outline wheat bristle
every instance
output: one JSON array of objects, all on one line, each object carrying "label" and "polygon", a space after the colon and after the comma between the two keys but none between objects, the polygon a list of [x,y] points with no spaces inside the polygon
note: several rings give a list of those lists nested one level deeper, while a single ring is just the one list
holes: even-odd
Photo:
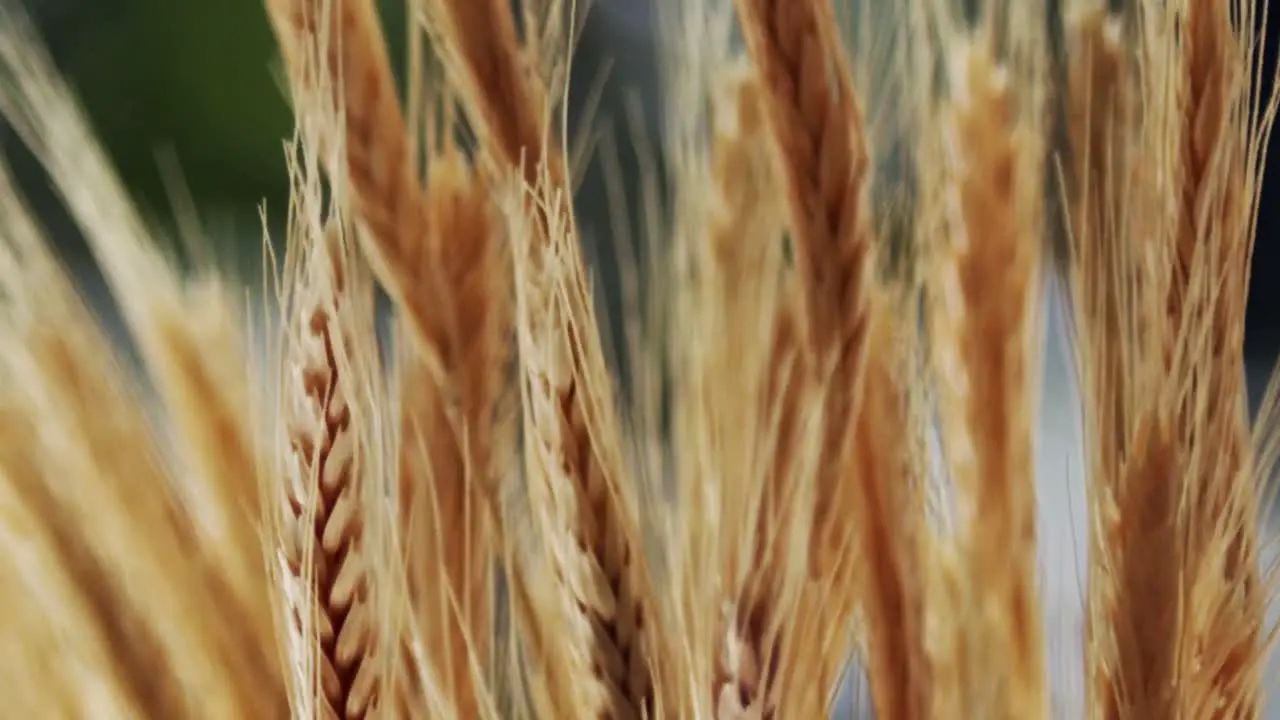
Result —
[{"label": "wheat bristle", "polygon": [[267,10],[289,69],[295,100],[307,98],[299,109],[304,118],[339,113],[341,124],[320,141],[323,152],[342,152],[330,173],[346,179],[358,221],[368,230],[360,235],[370,263],[391,296],[414,319],[427,314],[412,278],[401,270],[415,265],[413,259],[429,231],[416,164],[398,97],[375,5],[369,0],[268,0]]}]

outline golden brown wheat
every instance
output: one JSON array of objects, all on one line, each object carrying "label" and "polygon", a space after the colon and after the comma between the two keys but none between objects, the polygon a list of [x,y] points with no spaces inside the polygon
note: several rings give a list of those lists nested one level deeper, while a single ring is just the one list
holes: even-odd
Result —
[{"label": "golden brown wheat", "polygon": [[459,97],[479,135],[481,149],[493,162],[499,177],[515,173],[525,184],[512,198],[520,203],[507,211],[512,217],[523,398],[526,412],[525,437],[533,501],[558,579],[564,583],[562,607],[552,615],[573,625],[575,647],[556,671],[601,686],[573,708],[556,708],[561,713],[634,717],[655,712],[654,602],[640,540],[634,497],[625,479],[611,383],[604,366],[597,326],[585,286],[585,269],[572,216],[563,149],[550,135],[548,92],[522,52],[511,13],[497,0],[475,3],[456,0],[432,1],[429,15]]},{"label": "golden brown wheat", "polygon": [[[252,517],[256,503],[257,445],[248,433],[250,412],[227,402],[247,381],[235,334],[225,335],[223,296],[215,292],[174,300],[179,280],[148,242],[67,96],[38,54],[24,72],[25,91],[5,98],[22,106],[17,119],[31,128],[56,120],[63,129],[62,143],[36,145],[53,175],[66,179],[72,167],[83,172],[72,204],[79,221],[89,228],[122,297],[130,330],[140,337],[144,358],[160,380],[161,410],[173,429],[162,444],[152,432],[141,399],[18,198],[6,175],[0,172],[0,243],[1,293],[14,300],[3,309],[6,431],[1,476],[34,535],[59,562],[44,568],[23,563],[22,572],[29,587],[66,582],[72,604],[41,610],[51,619],[66,611],[70,626],[86,627],[90,634],[82,655],[72,636],[63,637],[53,661],[88,676],[103,651],[120,691],[119,701],[148,717],[194,713],[193,697],[214,716],[278,714],[288,707],[276,651],[265,574]],[[6,25],[5,51],[28,47],[21,26]],[[11,535],[4,551],[11,562],[27,557],[24,538]],[[40,697],[44,688],[5,685],[12,694]],[[134,271],[155,273],[137,287]],[[12,601],[40,604],[47,598],[35,595]],[[200,338],[219,341],[193,352]],[[183,415],[207,404],[208,415]],[[12,638],[17,649],[26,643],[21,633]],[[184,318],[181,327],[170,324],[175,314]],[[0,51],[0,65],[13,60]]]},{"label": "golden brown wheat", "polygon": [[[891,32],[864,31],[850,57],[837,36],[844,0],[672,0],[662,30],[681,59],[665,68],[663,157],[641,158],[650,255],[622,293],[637,306],[639,280],[656,284],[628,323],[625,367],[609,368],[580,237],[562,109],[578,6],[566,0],[404,0],[413,23],[403,106],[373,0],[264,0],[286,62],[296,123],[283,292],[265,299],[278,353],[254,374],[230,277],[184,274],[159,253],[20,13],[0,0],[0,112],[48,173],[103,271],[141,361],[133,378],[0,168],[0,574],[0,688],[7,712],[26,717],[714,718],[724,720],[826,717],[851,657],[865,669],[879,718],[1045,718],[1049,712],[1048,639],[1038,595],[1035,440],[1047,192],[1063,193],[1087,461],[1089,565],[1085,659],[1087,715],[1101,719],[1258,717],[1270,584],[1260,569],[1259,475],[1274,458],[1265,419],[1250,438],[1242,373],[1244,314],[1264,149],[1277,106],[1258,95],[1257,9],[1247,0],[1137,0],[1114,16],[1102,0],[1065,0],[1065,86],[1048,82],[1046,3],[979,2],[972,28],[949,0],[911,0],[884,18],[862,2],[860,21],[902,23]],[[395,302],[396,355],[384,354],[375,330],[374,277]],[[1060,101],[1069,143],[1055,186],[1047,109]],[[898,254],[896,230],[908,236],[909,282],[881,280],[876,258]],[[915,173],[871,171],[907,139]],[[636,401],[615,399],[616,369],[629,370]],[[904,196],[904,209],[871,203],[872,190]],[[735,12],[748,52],[736,58],[730,38]],[[426,71],[424,28],[443,71]]]},{"label": "golden brown wheat", "polygon": [[[697,298],[699,311],[707,314],[699,331],[706,337],[699,365],[689,371],[698,376],[705,396],[705,445],[717,448],[713,463],[699,472],[718,478],[720,531],[718,545],[726,589],[714,599],[725,618],[714,617],[716,674],[712,694],[717,719],[772,715],[779,701],[770,664],[777,662],[779,608],[794,602],[794,593],[787,594],[786,570],[777,554],[788,527],[793,526],[794,503],[787,503],[768,482],[785,474],[785,450],[777,445],[788,429],[778,427],[771,399],[783,397],[782,390],[768,390],[769,385],[781,385],[788,372],[783,356],[794,346],[774,342],[774,319],[790,321],[781,297],[783,208],[773,197],[778,187],[771,155],[756,152],[768,139],[759,84],[753,72],[737,66],[723,74],[726,87],[716,111],[716,129],[710,154],[711,170],[723,205],[707,226],[704,294]],[[779,467],[777,474],[762,471],[766,467]]]},{"label": "golden brown wheat", "polygon": [[932,297],[929,319],[946,457],[959,505],[958,550],[967,598],[950,598],[969,619],[953,625],[960,657],[946,659],[963,676],[963,687],[948,689],[947,702],[960,713],[1007,718],[1043,718],[1048,711],[1036,559],[1033,429],[1039,284],[1041,140],[1032,115],[1019,102],[1010,69],[997,65],[989,35],[979,35],[976,41],[964,41],[951,60],[952,85],[948,108],[940,120],[948,157],[944,170],[945,239],[929,289]]},{"label": "golden brown wheat", "polygon": [[341,308],[348,294],[347,263],[336,221],[313,236],[302,238],[302,257],[299,261],[285,360],[288,364],[285,409],[288,414],[288,501],[295,525],[287,534],[285,554],[299,584],[295,623],[303,642],[318,641],[313,660],[325,716],[363,718],[378,700],[381,677],[371,657],[376,630],[362,538],[364,472],[349,397],[348,363],[342,347],[356,338]]},{"label": "golden brown wheat", "polygon": [[[408,530],[410,582],[431,657],[437,658],[455,691],[460,713],[475,715],[479,689],[473,666],[488,668],[492,635],[492,597],[496,479],[509,470],[494,453],[502,444],[497,416],[509,346],[510,296],[505,278],[507,265],[499,243],[503,238],[487,186],[455,149],[430,160],[427,208],[433,219],[416,267],[400,269],[416,281],[415,295],[424,298],[421,331],[439,360],[433,365],[403,353],[398,374],[401,399],[399,470],[402,523]],[[443,378],[433,371],[433,366],[443,369]]]},{"label": "golden brown wheat", "polygon": [[330,152],[341,152],[341,166],[330,169],[352,195],[356,215],[368,232],[363,237],[371,264],[393,298],[418,325],[430,311],[422,306],[415,282],[400,269],[417,265],[411,260],[421,249],[429,217],[424,208],[417,171],[376,12],[371,0],[269,0],[266,7],[289,68],[295,99],[305,100],[298,109],[302,118],[338,112],[343,124],[322,141]]}]

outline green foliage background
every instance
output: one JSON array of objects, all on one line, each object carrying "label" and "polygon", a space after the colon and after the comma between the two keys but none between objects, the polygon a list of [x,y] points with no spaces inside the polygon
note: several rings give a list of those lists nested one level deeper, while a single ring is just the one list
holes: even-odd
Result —
[{"label": "green foliage background", "polygon": [[[161,166],[173,159],[201,214],[215,216],[244,232],[218,233],[219,238],[257,246],[258,209],[262,202],[283,213],[287,197],[283,144],[292,130],[277,52],[261,0],[86,0],[57,14],[44,12],[38,3],[30,3],[52,55],[80,98],[103,143],[136,201],[156,217],[169,217],[172,209]],[[383,2],[388,38],[397,57],[404,46],[404,2]]]}]

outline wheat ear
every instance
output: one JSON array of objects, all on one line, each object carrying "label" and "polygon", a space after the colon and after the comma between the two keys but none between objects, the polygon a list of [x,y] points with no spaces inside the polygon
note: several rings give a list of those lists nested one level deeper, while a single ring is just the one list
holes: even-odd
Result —
[{"label": "wheat ear", "polygon": [[222,650],[235,654],[241,668],[259,673],[262,691],[241,697],[254,712],[277,712],[281,699],[274,694],[283,685],[270,640],[274,632],[265,565],[256,525],[261,515],[259,484],[263,453],[254,436],[242,336],[235,325],[238,313],[221,283],[207,279],[185,284],[151,243],[153,237],[123,191],[68,89],[58,81],[52,62],[28,33],[25,20],[6,9],[0,11],[0,71],[13,83],[0,98],[0,109],[50,174],[104,272],[166,411],[182,471],[170,476],[211,565],[205,590],[241,618],[233,633],[239,636]]},{"label": "wheat ear", "polygon": [[[497,408],[508,344],[509,300],[496,228],[490,221],[491,206],[483,185],[456,151],[432,158],[428,191],[420,188],[376,15],[369,1],[338,0],[327,15],[321,2],[275,2],[268,4],[299,86],[313,80],[343,112],[344,166],[334,169],[348,179],[357,214],[367,229],[365,249],[379,279],[405,313],[402,322],[412,347],[397,366],[401,391],[400,501],[411,593],[432,662],[447,673],[455,706],[465,713],[475,708],[481,693],[473,677],[477,667],[485,668],[492,621],[490,589],[494,553],[487,539],[496,517],[490,496],[496,466],[492,458]],[[469,538],[462,553],[445,552],[442,542],[454,542],[456,526]],[[324,74],[310,69],[321,61]]]},{"label": "wheat ear", "polygon": [[864,362],[873,235],[865,202],[869,158],[861,113],[850,72],[835,32],[837,24],[830,4],[824,0],[737,0],[739,15],[748,48],[764,87],[765,115],[781,160],[780,173],[786,193],[802,303],[802,325],[812,373],[819,383],[828,382],[823,415],[824,436],[817,475],[814,561],[822,561],[821,543],[831,544],[834,520],[845,510],[838,501],[847,466],[848,439],[857,408]]},{"label": "wheat ear", "polygon": [[[748,46],[766,89],[766,114],[778,149],[789,205],[811,378],[824,391],[823,434],[816,472],[814,535],[809,551],[819,579],[806,593],[823,597],[803,602],[828,604],[839,625],[854,609],[843,596],[853,591],[850,556],[870,558],[892,555],[887,524],[861,523],[855,534],[841,521],[859,508],[876,504],[885,484],[900,482],[900,478],[857,476],[853,455],[868,348],[866,338],[873,306],[870,301],[874,260],[874,234],[866,201],[869,161],[866,134],[851,73],[835,33],[836,22],[828,3],[818,0],[785,3],[771,0],[738,0],[738,8]],[[886,682],[907,672],[892,650],[914,642],[905,636],[872,647],[873,681]],[[893,614],[899,603],[897,579],[880,576],[881,584],[862,584],[859,601]],[[878,705],[890,712],[901,688],[884,685],[872,689]],[[835,657],[838,643],[828,649]]]},{"label": "wheat ear", "polygon": [[285,554],[296,583],[294,621],[302,643],[315,645],[302,651],[313,666],[304,681],[317,683],[320,715],[348,718],[362,717],[375,710],[382,690],[380,669],[373,657],[377,628],[369,568],[363,541],[363,523],[367,464],[361,459],[360,434],[353,425],[351,363],[347,355],[350,342],[370,342],[371,337],[359,338],[346,303],[353,292],[349,278],[351,260],[342,242],[340,221],[332,219],[326,228],[311,222],[311,232],[295,239],[301,243],[291,302],[286,303],[289,325],[284,357],[286,385],[282,411],[287,423],[286,483],[292,526],[286,536]]},{"label": "wheat ear", "polygon": [[[1165,376],[1179,383],[1168,388],[1174,434],[1184,444],[1177,456],[1184,480],[1179,485],[1178,516],[1186,541],[1183,591],[1203,602],[1185,615],[1176,656],[1183,690],[1180,701],[1190,714],[1204,716],[1216,707],[1247,716],[1259,711],[1265,604],[1258,566],[1257,529],[1258,495],[1254,480],[1242,373],[1245,307],[1254,230],[1260,130],[1253,95],[1255,51],[1245,40],[1256,25],[1251,3],[1214,3],[1194,0],[1186,5],[1175,47],[1181,54],[1174,81],[1180,114],[1178,125],[1178,224],[1166,256],[1170,260],[1166,302]],[[1207,574],[1206,563],[1220,569]]]},{"label": "wheat ear", "polygon": [[1103,4],[1090,1],[1072,9],[1066,23],[1069,57],[1067,93],[1068,131],[1070,141],[1069,230],[1072,241],[1072,288],[1081,340],[1081,367],[1086,375],[1086,404],[1098,445],[1088,450],[1098,464],[1093,471],[1114,477],[1125,448],[1128,397],[1124,379],[1133,350],[1124,339],[1129,330],[1124,323],[1134,308],[1126,293],[1131,287],[1135,251],[1123,242],[1125,190],[1130,153],[1128,142],[1134,139],[1132,124],[1133,84],[1131,60],[1124,54],[1121,19],[1109,14]]},{"label": "wheat ear", "polygon": [[[43,161],[101,259],[123,306],[129,327],[142,341],[144,362],[158,377],[160,408],[172,423],[171,446],[162,448],[151,431],[144,403],[14,190],[7,173],[0,169],[0,289],[7,300],[0,322],[6,422],[1,477],[57,560],[47,571],[49,579],[61,576],[75,606],[27,608],[61,626],[52,612],[67,608],[92,628],[83,649],[77,637],[64,635],[54,651],[43,649],[44,657],[72,677],[83,672],[98,637],[121,693],[136,712],[155,717],[191,714],[195,697],[202,697],[205,711],[229,715],[275,715],[287,710],[287,698],[274,651],[274,634],[265,574],[250,513],[257,496],[244,485],[257,482],[257,463],[237,464],[243,452],[256,457],[246,410],[223,403],[245,379],[234,334],[227,338],[218,296],[206,296],[207,306],[181,295],[177,274],[148,243],[151,238],[133,212],[65,88],[57,83],[47,58],[26,31],[25,20],[0,8],[0,71],[12,84],[0,101],[0,109]],[[21,543],[6,546],[7,562],[19,561],[26,585],[43,583],[42,569],[27,564]],[[210,425],[227,432],[224,458],[210,458]],[[200,372],[213,365],[227,372],[225,385],[182,381],[210,379]],[[175,369],[170,351],[203,357]],[[222,343],[202,346],[189,341],[208,330]],[[207,405],[211,411],[204,417],[183,417],[183,411]],[[157,319],[179,315],[185,324],[175,328]],[[128,272],[133,268],[147,274],[143,283]],[[8,685],[16,696],[28,690]]]},{"label": "wheat ear", "polygon": [[890,292],[876,295],[874,302],[899,308],[901,313],[891,313],[886,309],[874,313],[869,333],[870,349],[862,409],[856,422],[853,481],[858,491],[851,522],[854,548],[859,550],[859,573],[850,582],[859,583],[866,666],[877,717],[913,719],[929,717],[932,683],[924,623],[925,603],[922,548],[924,515],[923,478],[912,464],[911,419],[907,383],[915,379],[903,369],[911,366],[904,342],[889,320],[912,315],[913,304],[897,300]]},{"label": "wheat ear", "polygon": [[764,91],[765,115],[779,153],[803,295],[806,336],[819,363],[852,364],[843,377],[846,382],[857,377],[864,349],[871,230],[864,200],[869,162],[861,115],[847,63],[835,34],[836,21],[830,5],[822,0],[738,0],[737,5],[749,52],[757,68]]},{"label": "wheat ear", "polygon": [[486,153],[500,175],[520,176],[523,188],[514,192],[507,214],[512,219],[517,293],[517,331],[533,499],[563,596],[557,618],[574,625],[575,645],[557,672],[574,673],[597,688],[575,707],[556,709],[575,717],[638,717],[656,712],[655,605],[639,533],[635,499],[625,478],[616,415],[571,209],[563,148],[549,135],[548,91],[526,63],[509,6],[499,0],[432,0],[430,18],[451,78]]},{"label": "wheat ear", "polygon": [[401,398],[399,476],[403,526],[426,525],[426,530],[412,530],[411,567],[441,570],[450,582],[442,585],[432,572],[411,571],[410,582],[418,599],[416,612],[427,630],[427,648],[455,689],[459,713],[475,715],[482,692],[476,670],[488,668],[493,630],[492,588],[495,553],[495,478],[503,473],[496,450],[503,441],[497,412],[504,389],[510,330],[509,268],[500,242],[503,238],[488,186],[455,149],[433,156],[428,166],[429,188],[426,197],[432,228],[416,266],[401,269],[419,281],[415,293],[424,298],[423,332],[445,375],[433,371],[433,365],[409,354],[403,355],[398,373]]},{"label": "wheat ear", "polygon": [[[321,139],[327,152],[340,152],[338,165],[330,170],[352,197],[356,217],[368,232],[361,235],[363,246],[378,278],[398,305],[412,318],[415,330],[425,326],[430,309],[423,305],[429,300],[416,291],[418,284],[402,268],[420,266],[413,259],[419,256],[429,221],[407,130],[395,88],[395,83],[374,4],[369,0],[266,0],[267,10],[289,69],[295,98],[310,98],[297,110],[300,114],[337,111],[341,116],[340,132]],[[412,338],[423,343],[422,353],[430,359],[436,355],[417,331]]]},{"label": "wheat ear", "polygon": [[1150,391],[1132,379],[1151,376],[1149,359],[1145,373],[1135,319],[1146,306],[1139,297],[1142,253],[1127,242],[1129,222],[1142,215],[1145,197],[1127,191],[1133,154],[1129,145],[1141,139],[1133,124],[1135,70],[1122,45],[1123,25],[1100,3],[1087,2],[1072,9],[1066,24],[1070,63],[1068,70],[1068,127],[1071,146],[1069,223],[1072,242],[1071,276],[1078,333],[1078,361],[1084,384],[1084,412],[1088,428],[1089,498],[1094,518],[1089,531],[1090,553],[1086,659],[1091,709],[1101,717],[1171,714],[1176,667],[1165,644],[1178,635],[1175,611],[1154,598],[1176,597],[1179,560],[1175,538],[1176,485],[1169,481],[1176,450],[1167,423],[1142,410],[1140,398]]},{"label": "wheat ear", "polygon": [[944,660],[963,675],[961,687],[942,690],[946,711],[1004,718],[1043,718],[1048,711],[1041,620],[1037,584],[1033,442],[1039,274],[1042,153],[1033,120],[1021,116],[1009,69],[997,65],[988,34],[971,43],[965,41],[951,58],[952,81],[950,104],[939,119],[947,152],[943,206],[953,211],[944,222],[946,238],[931,286],[930,325],[947,461],[960,505],[958,551],[966,598],[956,600],[964,620],[953,623],[961,656]]},{"label": "wheat ear", "polygon": [[[698,382],[692,407],[704,446],[714,451],[689,482],[696,497],[714,482],[717,508],[719,527],[715,541],[723,587],[712,595],[710,609],[727,617],[712,616],[705,624],[715,630],[715,670],[712,693],[716,718],[729,718],[772,712],[778,701],[769,664],[777,662],[779,610],[795,600],[794,590],[802,580],[779,565],[779,552],[788,528],[795,530],[794,503],[786,503],[769,483],[785,474],[789,415],[778,407],[791,369],[785,358],[796,346],[790,341],[779,342],[779,324],[792,321],[786,305],[781,240],[786,210],[772,197],[778,183],[771,154],[758,151],[770,139],[764,121],[761,88],[753,69],[746,64],[727,67],[719,74],[724,93],[717,100],[709,167],[719,203],[707,221],[696,310],[705,326],[689,329],[704,338],[690,373]],[[699,528],[704,522],[691,517],[687,522]],[[706,588],[705,577],[690,580]]]}]

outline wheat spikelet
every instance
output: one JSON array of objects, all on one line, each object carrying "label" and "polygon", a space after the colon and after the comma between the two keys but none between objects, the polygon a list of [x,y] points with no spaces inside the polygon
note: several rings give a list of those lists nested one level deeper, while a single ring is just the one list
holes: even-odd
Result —
[{"label": "wheat spikelet", "polygon": [[[1138,279],[1130,284],[1137,303],[1129,324],[1136,327],[1145,382],[1132,392],[1144,400],[1130,420],[1135,436],[1154,424],[1169,436],[1159,462],[1134,460],[1154,467],[1154,472],[1122,477],[1112,492],[1115,505],[1108,529],[1115,539],[1104,553],[1117,567],[1118,596],[1099,652],[1101,672],[1095,701],[1110,718],[1148,707],[1182,716],[1247,716],[1258,712],[1264,605],[1258,575],[1255,517],[1258,508],[1241,376],[1244,306],[1253,231],[1260,138],[1264,137],[1248,78],[1254,71],[1241,28],[1253,27],[1253,10],[1221,4],[1190,2],[1183,8],[1148,8],[1150,32],[1144,36],[1143,57],[1170,58],[1166,72],[1144,65],[1142,99],[1151,145],[1161,150],[1172,184],[1152,184],[1152,199],[1133,220],[1132,231],[1154,234],[1155,243],[1136,267]],[[1158,554],[1172,555],[1171,565],[1163,566],[1151,559]],[[1162,567],[1170,576],[1157,585],[1156,569]],[[1166,682],[1180,688],[1175,694],[1165,690]]]},{"label": "wheat spikelet", "polygon": [[[524,376],[522,389],[525,411],[526,456],[533,507],[560,591],[559,607],[546,610],[554,624],[566,623],[573,638],[564,649],[569,676],[576,676],[577,707],[556,709],[580,717],[637,717],[655,712],[655,659],[649,654],[653,644],[653,603],[632,506],[621,487],[616,425],[599,405],[609,386],[602,369],[583,369],[572,360],[583,348],[581,334],[594,330],[594,319],[586,309],[582,277],[572,275],[573,266],[563,259],[573,239],[562,225],[549,224],[550,247],[543,239],[538,218],[565,217],[553,209],[523,221],[512,219],[512,232],[516,242],[518,342]],[[528,195],[514,194],[513,202],[528,207]],[[513,219],[525,211],[512,204],[506,212]],[[592,324],[585,329],[574,320],[581,317]]]},{"label": "wheat spikelet", "polygon": [[[343,1],[328,8],[322,3],[272,4],[279,34],[304,48],[292,50],[295,81],[304,89],[313,76],[304,51],[308,47],[328,60],[317,87],[330,93],[343,113],[341,131],[330,135],[345,142],[345,165],[332,171],[348,181],[357,215],[368,231],[366,247],[378,276],[405,314],[401,323],[412,348],[397,362],[401,400],[399,470],[402,539],[409,594],[428,657],[444,675],[451,706],[465,715],[475,715],[483,694],[477,686],[476,668],[486,668],[491,631],[492,503],[496,414],[506,353],[507,296],[497,234],[488,218],[492,204],[484,187],[456,151],[430,158],[428,190],[420,190],[376,15],[369,3]],[[462,553],[445,552],[443,542],[452,543],[465,536]]]},{"label": "wheat spikelet", "polygon": [[1088,373],[1085,404],[1095,407],[1088,413],[1097,426],[1093,431],[1102,445],[1090,450],[1098,464],[1092,472],[1114,477],[1124,453],[1127,406],[1123,381],[1132,350],[1123,339],[1129,328],[1122,326],[1126,313],[1132,310],[1125,290],[1131,279],[1134,249],[1123,241],[1125,189],[1130,161],[1128,142],[1134,138],[1132,111],[1133,78],[1130,62],[1123,51],[1120,18],[1109,15],[1103,5],[1091,2],[1074,7],[1067,21],[1070,64],[1068,71],[1068,128],[1072,152],[1069,232],[1072,237],[1073,284],[1082,352],[1089,357],[1079,365]]},{"label": "wheat spikelet", "polygon": [[[568,194],[566,165],[556,138],[550,136],[551,106],[548,90],[537,75],[535,62],[561,53],[561,47],[531,47],[533,57],[521,46],[511,5],[503,0],[416,0],[425,8],[429,26],[461,99],[473,121],[482,148],[504,167],[519,168],[530,187],[545,187],[546,192]],[[560,2],[547,2],[535,9],[532,3],[525,5],[526,30],[539,21],[539,11],[552,23],[558,22],[555,14],[564,8]],[[535,212],[568,211],[548,204]],[[540,177],[544,166],[550,181]],[[549,57],[535,57],[542,52]]]},{"label": "wheat spikelet", "polygon": [[1091,703],[1100,717],[1122,717],[1150,713],[1182,717],[1251,715],[1257,712],[1263,606],[1257,563],[1255,516],[1257,509],[1241,375],[1245,291],[1254,223],[1260,147],[1268,131],[1248,79],[1255,72],[1242,28],[1253,27],[1253,9],[1192,1],[1184,7],[1143,7],[1137,104],[1143,123],[1133,136],[1143,160],[1120,165],[1129,184],[1138,181],[1119,230],[1155,240],[1136,252],[1122,249],[1077,267],[1082,295],[1114,294],[1116,337],[1110,340],[1098,328],[1088,352],[1113,356],[1092,362],[1115,375],[1095,391],[1093,444],[1116,452],[1094,461],[1096,532],[1091,561]]},{"label": "wheat spikelet", "polygon": [[[864,566],[851,582],[859,584],[867,669],[878,718],[921,718],[930,715],[931,682],[924,626],[924,579],[922,478],[911,463],[910,426],[911,411],[906,385],[912,378],[903,368],[910,367],[903,340],[894,336],[888,312],[873,313],[868,339],[873,349],[869,354],[862,412],[857,420],[854,452],[857,501],[851,521],[859,560]],[[886,304],[894,299],[887,293],[874,301]],[[905,311],[913,307],[908,303],[899,303]]]},{"label": "wheat spikelet", "polygon": [[[807,339],[821,364],[851,362],[856,369],[864,352],[865,300],[870,245],[869,222],[863,203],[868,160],[858,106],[846,62],[834,33],[835,19],[828,3],[819,1],[739,0],[737,6],[750,54],[760,74],[766,100],[766,117],[779,151],[804,298]],[[857,377],[857,369],[847,375]]]},{"label": "wheat spikelet", "polygon": [[[842,554],[855,547],[843,521],[856,501],[857,490],[849,481],[853,428],[857,418],[865,361],[874,235],[865,202],[869,158],[860,108],[846,59],[835,33],[835,17],[830,6],[822,0],[786,3],[763,0],[739,0],[737,7],[749,51],[763,83],[767,121],[779,156],[781,182],[786,192],[801,302],[802,370],[810,385],[822,389],[822,438],[814,474],[816,514],[812,522],[809,563],[816,573],[814,583],[806,589],[802,605],[841,616],[850,601],[841,597],[852,589],[848,582],[831,582],[841,572]],[[801,693],[800,687],[815,687],[825,703],[826,688],[821,687],[820,672],[802,672],[796,666],[781,669],[790,695]],[[787,663],[800,656],[800,645],[816,638],[801,634],[791,640]],[[817,705],[795,705],[793,711],[814,712]],[[882,553],[879,547],[856,547],[859,553]],[[862,535],[862,540],[876,542],[884,538]]]},{"label": "wheat spikelet", "polygon": [[[1177,488],[1171,477],[1180,462],[1167,422],[1142,407],[1156,387],[1141,387],[1131,379],[1151,374],[1135,318],[1152,307],[1141,295],[1142,252],[1125,242],[1127,227],[1151,207],[1140,194],[1125,191],[1133,170],[1129,144],[1141,138],[1133,123],[1134,70],[1120,45],[1122,26],[1099,5],[1082,5],[1070,19],[1069,36],[1075,51],[1069,77],[1070,128],[1074,158],[1072,184],[1073,282],[1080,335],[1080,365],[1085,376],[1085,415],[1089,423],[1090,500],[1097,519],[1091,524],[1087,672],[1093,712],[1105,717],[1180,716],[1172,689],[1178,680],[1170,645],[1178,636],[1176,605],[1153,599],[1178,597],[1180,557],[1176,537]],[[1126,218],[1122,210],[1129,199],[1138,209]]]},{"label": "wheat spikelet", "polygon": [[[1148,714],[1175,716],[1172,689],[1176,675],[1164,644],[1177,635],[1173,606],[1152,606],[1152,598],[1177,596],[1177,561],[1173,534],[1175,497],[1169,474],[1177,465],[1168,429],[1156,426],[1158,419],[1136,408],[1150,388],[1136,388],[1143,352],[1134,319],[1144,302],[1138,295],[1142,252],[1125,241],[1130,220],[1123,212],[1127,200],[1141,209],[1144,197],[1127,191],[1134,161],[1129,144],[1141,137],[1134,121],[1135,72],[1122,47],[1121,23],[1100,4],[1088,3],[1074,8],[1067,27],[1071,61],[1068,79],[1069,130],[1073,157],[1071,185],[1072,283],[1079,336],[1078,364],[1084,376],[1084,414],[1088,422],[1089,498],[1096,517],[1089,530],[1090,553],[1086,665],[1092,711],[1102,716]],[[1134,704],[1120,713],[1116,699],[1123,695]]]}]

